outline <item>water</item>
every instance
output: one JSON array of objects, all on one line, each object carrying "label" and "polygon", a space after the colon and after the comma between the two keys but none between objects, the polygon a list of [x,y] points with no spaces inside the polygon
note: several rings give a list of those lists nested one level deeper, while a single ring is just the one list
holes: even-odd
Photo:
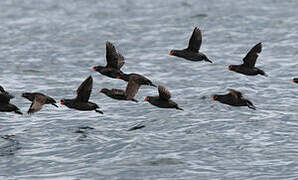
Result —
[{"label": "water", "polygon": [[[92,112],[82,112],[68,109],[64,106],[55,107],[46,104],[41,111],[33,115],[19,115],[11,113],[0,113],[0,179],[250,179],[298,179],[298,158],[297,85],[290,82],[292,77],[297,76],[298,2],[291,0],[277,1],[211,0],[135,1],[125,0],[112,2],[107,0],[101,1],[91,0],[85,1],[65,0],[67,1],[35,0],[22,1],[0,1],[0,84],[17,97],[11,102],[16,105],[25,113],[28,109],[31,102],[19,97],[22,92],[40,91],[57,99],[74,97],[76,89],[82,81],[90,75],[94,77],[94,85],[91,101],[98,103],[105,115]],[[185,111],[159,109],[141,101],[145,96],[157,94],[157,89],[150,87],[142,87],[136,97],[140,103],[117,101],[98,93],[101,88],[125,88],[126,82],[105,77],[93,71],[92,66],[105,64],[105,43],[109,39],[127,59],[123,71],[143,74],[158,84],[162,84],[170,90],[173,98]],[[206,53],[215,63],[191,62],[167,55],[171,49],[185,48],[194,26],[199,26],[203,34],[202,52]],[[263,50],[258,59],[256,65],[265,71],[270,77],[257,76],[250,77],[228,71],[227,67],[231,64],[239,64],[249,49],[259,42],[263,42]],[[210,97],[214,94],[225,94],[228,87],[239,90],[258,107],[256,111],[243,107],[232,107],[211,101]],[[144,128],[133,131],[126,131],[133,127],[145,125]]]}]

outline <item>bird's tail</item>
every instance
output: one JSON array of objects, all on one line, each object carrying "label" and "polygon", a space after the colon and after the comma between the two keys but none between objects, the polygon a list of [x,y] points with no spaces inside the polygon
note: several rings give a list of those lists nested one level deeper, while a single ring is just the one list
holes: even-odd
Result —
[{"label": "bird's tail", "polygon": [[133,101],[137,103],[138,103],[138,101],[134,99],[131,99],[131,101]]},{"label": "bird's tail", "polygon": [[253,103],[248,100],[246,100],[246,101],[248,108],[255,110],[256,110],[256,107],[252,104]]},{"label": "bird's tail", "polygon": [[176,109],[184,111],[185,110],[177,106]]},{"label": "bird's tail", "polygon": [[207,59],[204,60],[211,63],[214,63],[212,61],[207,58]]},{"label": "bird's tail", "polygon": [[95,109],[96,112],[102,114],[104,114],[102,111]]},{"label": "bird's tail", "polygon": [[58,108],[58,107],[55,103],[51,103],[52,105]]},{"label": "bird's tail", "polygon": [[13,111],[17,114],[18,114],[22,115],[23,113],[19,110],[17,110]]}]

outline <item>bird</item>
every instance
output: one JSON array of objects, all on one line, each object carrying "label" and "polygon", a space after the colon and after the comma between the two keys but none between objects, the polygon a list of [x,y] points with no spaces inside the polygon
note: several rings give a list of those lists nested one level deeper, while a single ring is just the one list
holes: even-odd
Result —
[{"label": "bird", "polygon": [[262,44],[261,42],[257,44],[247,53],[247,55],[243,58],[243,62],[245,63],[238,65],[230,65],[228,68],[228,70],[233,71],[246,75],[252,76],[257,75],[259,74],[264,76],[268,76],[264,71],[254,66],[258,57],[258,55],[262,50]]},{"label": "bird", "polygon": [[292,82],[297,83],[298,83],[298,78],[293,78]]},{"label": "bird", "polygon": [[93,70],[98,72],[103,75],[107,76],[111,78],[115,78],[122,73],[121,68],[124,64],[125,63],[124,58],[120,53],[117,53],[114,45],[108,41],[106,43],[106,57],[107,65],[105,66],[97,66],[93,67]]},{"label": "bird", "polygon": [[156,85],[151,82],[152,81],[142,75],[134,73],[127,74],[123,73],[122,73],[115,78],[120,79],[121,79],[127,82],[128,82],[131,76],[135,76],[138,80],[136,81],[138,81],[140,85],[146,85],[150,86],[157,87]]},{"label": "bird", "polygon": [[40,110],[44,104],[51,104],[56,107],[58,108],[58,107],[55,103],[57,102],[54,99],[48,96],[38,92],[28,93],[30,92],[24,92],[26,93],[22,93],[21,97],[25,98],[32,102],[32,103],[28,111],[28,114],[31,114],[36,112]]},{"label": "bird", "polygon": [[252,102],[244,98],[241,92],[237,91],[233,89],[228,89],[229,93],[224,95],[214,95],[211,99],[211,100],[216,101],[218,101],[224,104],[227,104],[233,106],[249,106],[247,107],[256,110],[256,108],[252,103]]},{"label": "bird", "polygon": [[61,99],[60,103],[63,105],[67,106],[68,108],[72,108],[77,110],[86,111],[90,111],[94,110],[99,113],[103,114],[103,112],[97,109],[99,109],[99,108],[97,104],[89,101],[89,100],[93,85],[93,80],[92,76],[90,76],[85,80],[84,80],[78,88],[77,90],[77,94],[76,98],[72,99]]},{"label": "bird", "polygon": [[184,110],[178,106],[178,104],[170,99],[171,97],[171,93],[164,87],[160,85],[158,87],[159,96],[147,96],[144,100],[144,101],[148,101],[151,104],[160,108],[174,108],[180,110]]},{"label": "bird", "polygon": [[174,49],[170,51],[169,55],[174,56],[175,56],[186,59],[192,61],[203,61],[203,60],[208,62],[213,63],[206,55],[199,51],[202,43],[202,34],[199,28],[197,27],[195,27],[192,34],[187,48],[182,50],[174,50]]},{"label": "bird", "polygon": [[7,92],[6,92],[2,86],[0,86],[0,112],[14,112],[18,114],[23,114],[18,107],[12,104],[10,104],[10,100],[14,98],[14,96]]},{"label": "bird", "polygon": [[126,87],[126,89],[125,91],[120,89],[112,89],[110,90],[106,88],[101,89],[100,92],[114,99],[121,100],[130,100],[135,102],[139,102],[133,98],[137,93],[141,85],[140,82],[142,82],[139,78],[139,76],[133,75],[132,74],[129,78],[129,81]]}]

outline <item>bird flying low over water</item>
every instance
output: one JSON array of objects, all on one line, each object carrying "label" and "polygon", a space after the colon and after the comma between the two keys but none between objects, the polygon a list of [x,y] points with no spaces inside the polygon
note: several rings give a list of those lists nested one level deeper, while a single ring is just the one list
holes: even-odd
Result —
[{"label": "bird flying low over water", "polygon": [[93,70],[98,72],[103,75],[107,76],[111,78],[115,78],[121,74],[122,73],[121,68],[124,64],[125,63],[124,58],[120,53],[117,53],[115,48],[113,44],[107,41],[106,44],[106,57],[107,65],[105,66],[97,66],[93,67]]},{"label": "bird flying low over water", "polygon": [[224,104],[227,104],[233,106],[247,106],[252,109],[256,110],[256,108],[252,103],[252,102],[244,98],[241,92],[237,91],[233,89],[228,89],[229,93],[224,95],[214,95],[211,99],[211,100],[216,101],[218,101]]},{"label": "bird flying low over water", "polygon": [[23,97],[27,99],[32,102],[32,103],[28,111],[28,114],[31,114],[41,110],[43,105],[46,104],[51,104],[56,107],[58,107],[55,103],[57,102],[52,98],[48,96],[38,92],[30,93],[26,92],[21,95],[21,97]]},{"label": "bird flying low over water", "polygon": [[237,72],[245,75],[249,75],[251,76],[260,74],[261,75],[267,76],[267,74],[262,70],[254,66],[258,57],[258,55],[262,50],[262,46],[261,42],[257,44],[247,53],[243,60],[243,64],[237,65],[230,65],[228,68],[228,70]]},{"label": "bird flying low over water", "polygon": [[148,101],[151,104],[158,107],[163,108],[174,108],[180,110],[184,110],[178,106],[178,104],[170,99],[171,98],[171,94],[167,89],[160,85],[158,87],[159,96],[147,96],[144,100],[144,101]]},{"label": "bird flying low over water", "polygon": [[86,111],[90,111],[94,110],[99,113],[103,114],[103,112],[97,109],[99,109],[99,108],[97,104],[89,101],[90,95],[92,91],[93,83],[93,79],[90,75],[79,87],[77,90],[77,94],[76,98],[72,99],[63,99],[59,102],[63,105],[67,106],[68,108],[72,108],[77,110]]},{"label": "bird flying low over water", "polygon": [[154,84],[147,78],[142,75],[134,73],[127,74],[123,73],[120,74],[120,75],[115,78],[120,79],[121,79],[127,82],[128,82],[131,76],[135,76],[136,77],[139,84],[142,85],[147,85],[155,87],[158,87]]},{"label": "bird flying low over water", "polygon": [[129,80],[125,91],[120,89],[112,89],[110,90],[105,88],[100,91],[100,93],[103,93],[109,97],[114,98],[112,99],[123,100],[130,100],[135,102],[139,102],[133,98],[137,93],[141,85],[139,81],[140,81],[139,76],[133,75],[132,74],[129,78]]},{"label": "bird flying low over water", "polygon": [[6,92],[2,86],[0,86],[0,112],[14,112],[18,114],[22,114],[22,113],[17,106],[16,106],[12,104],[10,104],[10,100],[14,98],[14,96],[7,92]]},{"label": "bird flying low over water", "polygon": [[202,34],[199,28],[197,27],[195,27],[193,31],[192,35],[189,41],[189,44],[187,48],[182,50],[174,50],[174,49],[170,51],[169,55],[175,56],[186,59],[192,61],[206,61],[212,63],[212,61],[208,59],[208,58],[206,55],[199,51],[202,43]]}]

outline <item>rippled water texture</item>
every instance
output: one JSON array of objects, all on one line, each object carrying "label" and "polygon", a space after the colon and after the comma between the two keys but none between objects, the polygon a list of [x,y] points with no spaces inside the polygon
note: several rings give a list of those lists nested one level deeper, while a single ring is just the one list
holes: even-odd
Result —
[{"label": "rippled water texture", "polygon": [[[17,97],[11,101],[24,112],[28,110],[30,102],[20,97],[22,92],[40,91],[53,97],[58,101],[63,98],[71,98],[75,96],[75,91],[81,82],[91,74],[95,80],[91,100],[99,104],[104,115],[93,112],[82,112],[69,109],[64,106],[55,107],[47,104],[41,111],[35,114],[22,116],[12,113],[1,113],[0,122],[0,179],[48,179],[52,178],[69,179],[258,179],[298,179],[298,120],[297,105],[298,85],[290,82],[292,77],[297,76],[298,32],[298,2],[294,0],[271,0],[255,1],[233,0],[175,0],[171,1],[157,0],[152,1],[138,0],[101,1],[93,0],[80,1],[70,0],[56,1],[48,0],[0,1],[0,84]],[[160,109],[142,101],[146,96],[157,94],[157,89],[150,87],[142,87],[136,97],[141,102],[137,103],[113,100],[99,93],[100,88],[125,88],[126,82],[105,77],[91,70],[94,65],[105,65],[105,44],[107,40],[111,41],[127,60],[122,71],[140,73],[152,79],[154,83],[163,85],[171,91],[173,98],[185,111]],[[171,49],[186,48],[191,32],[196,25],[203,32],[203,42],[201,50],[215,63],[191,62],[167,55]],[[228,71],[227,67],[231,64],[239,64],[249,49],[259,42],[263,42],[263,50],[258,59],[256,65],[265,71],[270,77],[257,76],[250,77]],[[224,94],[227,88],[233,88],[239,90],[258,107],[256,111],[243,107],[232,107],[211,101],[210,97],[215,93]],[[140,129],[127,131],[136,126],[146,126]]]}]

